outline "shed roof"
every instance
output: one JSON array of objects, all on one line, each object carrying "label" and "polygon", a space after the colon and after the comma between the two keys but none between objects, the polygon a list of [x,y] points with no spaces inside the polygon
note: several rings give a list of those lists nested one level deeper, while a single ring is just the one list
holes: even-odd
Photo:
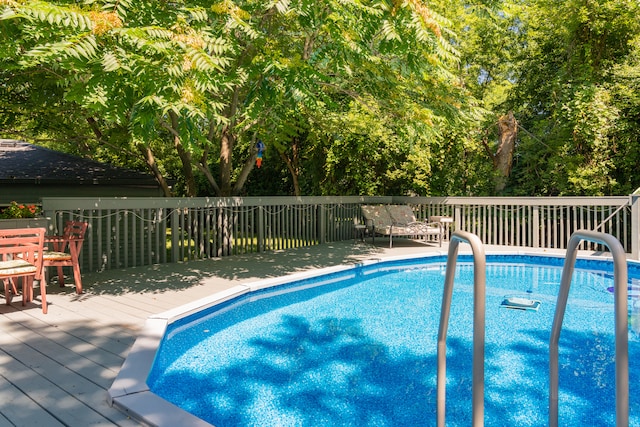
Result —
[{"label": "shed roof", "polygon": [[152,175],[129,169],[121,168],[37,146],[23,141],[0,139],[0,184],[44,184],[95,185],[118,185],[149,186],[158,187],[157,183]]}]

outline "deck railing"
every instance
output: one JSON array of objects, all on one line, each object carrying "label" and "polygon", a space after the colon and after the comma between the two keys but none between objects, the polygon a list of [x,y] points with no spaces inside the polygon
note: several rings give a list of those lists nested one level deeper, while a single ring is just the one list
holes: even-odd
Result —
[{"label": "deck railing", "polygon": [[[360,204],[411,204],[418,218],[423,219],[436,215],[454,217],[453,228],[474,233],[487,245],[506,245],[539,248],[565,248],[572,232],[578,229],[596,230],[612,234],[619,239],[627,252],[638,258],[640,211],[639,195],[617,197],[489,198],[446,197],[324,197],[168,198],[44,198],[42,204],[45,215],[50,218],[54,230],[62,230],[64,222],[69,219],[78,219],[90,222],[81,261],[84,270],[93,271],[219,257],[237,254],[286,249],[354,239],[354,224],[361,221]],[[599,249],[596,244],[585,243],[583,249]]]}]

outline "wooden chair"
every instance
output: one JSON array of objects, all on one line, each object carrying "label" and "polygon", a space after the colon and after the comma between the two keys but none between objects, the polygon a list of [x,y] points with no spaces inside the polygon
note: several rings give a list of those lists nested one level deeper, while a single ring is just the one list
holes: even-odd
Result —
[{"label": "wooden chair", "polygon": [[79,261],[79,255],[83,244],[88,223],[77,221],[67,221],[62,236],[47,236],[44,243],[51,244],[53,250],[45,250],[43,253],[43,267],[57,267],[58,281],[61,288],[65,286],[64,282],[63,267],[67,266],[71,266],[73,270],[73,275],[77,294],[82,294],[82,285]]},{"label": "wooden chair", "polygon": [[18,293],[16,285],[18,280],[22,280],[22,306],[33,299],[33,284],[36,279],[40,281],[41,300],[43,313],[47,314],[46,286],[43,280],[43,261],[39,254],[43,253],[46,228],[21,228],[19,229],[0,229],[0,279],[4,284],[6,304],[11,304],[13,295]]}]

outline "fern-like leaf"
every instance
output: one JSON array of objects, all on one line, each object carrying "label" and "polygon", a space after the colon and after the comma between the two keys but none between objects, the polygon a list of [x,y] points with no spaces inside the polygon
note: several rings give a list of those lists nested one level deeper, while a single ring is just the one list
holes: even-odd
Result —
[{"label": "fern-like leaf", "polygon": [[284,14],[290,11],[290,0],[277,0],[272,2],[267,6],[270,8],[275,8],[279,13]]},{"label": "fern-like leaf", "polygon": [[222,55],[228,51],[230,47],[227,41],[221,37],[218,37],[213,39],[206,39],[206,45],[205,50],[210,54],[218,55]]},{"label": "fern-like leaf", "polygon": [[189,19],[194,22],[205,22],[209,20],[208,14],[206,9],[199,7],[197,8],[188,8],[184,10],[188,13],[188,15]]},{"label": "fern-like leaf", "polygon": [[53,26],[62,26],[76,29],[80,31],[90,30],[93,26],[91,19],[87,15],[68,8],[43,2],[29,2],[20,7],[20,12],[24,15],[42,22],[46,22]]},{"label": "fern-like leaf", "polygon": [[90,60],[96,57],[96,41],[92,34],[83,37],[65,40],[55,43],[49,43],[38,45],[33,48],[29,51],[25,53],[21,62],[24,65],[33,65],[71,57],[83,60]]},{"label": "fern-like leaf", "polygon": [[108,72],[116,71],[121,68],[121,64],[116,55],[112,52],[106,52],[103,56],[102,61],[102,65],[104,70]]},{"label": "fern-like leaf", "polygon": [[211,56],[200,50],[194,49],[190,49],[186,52],[188,57],[192,62],[195,68],[199,71],[206,72],[219,71],[223,71],[223,65],[221,61],[216,57]]},{"label": "fern-like leaf", "polygon": [[104,10],[116,13],[123,22],[127,16],[127,12],[131,7],[131,0],[109,0],[104,3],[102,9]]},{"label": "fern-like leaf", "polygon": [[399,40],[401,39],[399,35],[396,31],[393,25],[388,20],[384,20],[382,24],[381,33],[384,39],[387,40]]}]

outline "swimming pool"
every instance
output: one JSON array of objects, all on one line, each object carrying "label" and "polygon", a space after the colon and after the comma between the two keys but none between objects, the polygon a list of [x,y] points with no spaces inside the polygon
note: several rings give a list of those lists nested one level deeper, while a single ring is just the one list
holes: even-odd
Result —
[{"label": "swimming pool", "polygon": [[[436,345],[446,257],[433,256],[416,259],[373,263],[238,296],[210,308],[175,321],[168,326],[147,380],[150,392],[219,427],[244,425],[293,426],[433,426],[436,421]],[[489,255],[487,273],[487,311],[485,385],[485,426],[547,426],[548,413],[548,344],[563,260],[556,257]],[[614,357],[612,276],[610,263],[599,260],[578,260],[560,342],[560,425],[614,425]],[[467,426],[471,424],[471,355],[473,274],[470,257],[459,256],[448,336],[447,381],[447,426]],[[637,286],[640,270],[636,264],[629,264],[631,318],[629,340],[630,425],[640,425],[640,396],[632,391],[640,378],[637,294],[633,290]],[[509,297],[532,299],[540,303],[536,310],[512,310],[501,305]]]}]

